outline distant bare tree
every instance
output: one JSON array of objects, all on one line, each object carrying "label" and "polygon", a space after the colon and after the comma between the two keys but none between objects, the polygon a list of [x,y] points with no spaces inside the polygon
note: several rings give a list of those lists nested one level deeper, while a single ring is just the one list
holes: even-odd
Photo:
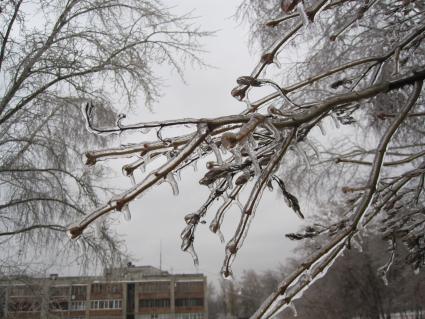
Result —
[{"label": "distant bare tree", "polygon": [[[396,238],[402,238],[411,249],[407,261],[416,269],[422,267],[425,261],[424,212],[424,185],[425,161],[423,119],[425,114],[422,84],[425,77],[424,53],[425,9],[421,1],[284,0],[280,1],[247,0],[241,5],[240,14],[258,23],[254,29],[266,49],[251,74],[239,77],[231,94],[247,106],[241,113],[214,118],[194,118],[103,127],[94,125],[90,115],[94,109],[92,104],[87,104],[86,113],[90,129],[103,134],[156,128],[158,139],[134,145],[86,152],[87,164],[93,165],[100,160],[111,157],[135,157],[134,161],[123,167],[124,172],[132,178],[135,169],[166,155],[167,162],[147,174],[127,191],[100,206],[68,230],[72,238],[84,236],[87,227],[110,212],[121,211],[128,215],[128,204],[149,189],[164,182],[170,183],[174,194],[178,194],[176,174],[192,163],[208,156],[207,171],[199,183],[210,187],[211,193],[198,210],[185,216],[186,226],[182,233],[182,249],[191,253],[196,263],[197,259],[193,244],[198,224],[204,221],[208,209],[215,199],[222,197],[224,202],[210,222],[210,230],[222,236],[220,230],[226,211],[235,202],[241,209],[241,218],[234,235],[227,243],[222,271],[225,277],[232,276],[231,266],[245,239],[263,192],[275,185],[297,215],[302,218],[301,203],[294,194],[316,200],[326,214],[321,225],[308,226],[304,231],[287,235],[292,239],[326,237],[326,242],[296,268],[264,302],[251,318],[270,318],[291,305],[314,281],[323,276],[345,249],[357,244],[365,226],[382,233],[392,244]],[[299,62],[282,69],[277,68],[290,58],[283,53],[297,50]],[[258,95],[266,85],[276,91],[253,102],[248,96],[254,89]],[[193,129],[184,135],[167,135],[167,127],[186,127]],[[388,262],[380,268],[381,277],[385,278],[396,250],[391,250]],[[247,199],[241,204],[238,196],[248,192]],[[320,132],[324,135],[328,132],[327,137],[316,137]],[[269,80],[269,76],[277,77],[277,81]]]},{"label": "distant bare tree", "polygon": [[[103,174],[100,168],[89,172],[81,164],[80,158],[86,148],[105,145],[105,139],[87,135],[84,120],[81,116],[81,106],[84,101],[92,100],[102,105],[95,116],[97,123],[112,123],[119,108],[112,108],[112,101],[125,98],[122,108],[132,107],[137,96],[143,94],[148,107],[159,96],[161,80],[153,73],[153,66],[160,64],[168,64],[182,75],[185,62],[201,63],[198,57],[200,50],[198,39],[205,34],[193,27],[190,16],[175,16],[158,1],[122,0],[56,0],[52,1],[36,0],[5,0],[0,3],[0,75],[0,236],[3,252],[10,252],[8,257],[19,259],[29,253],[30,258],[49,247],[63,245],[66,225],[100,203],[99,197],[105,189],[95,183],[96,177]],[[120,259],[120,243],[112,233],[103,231],[109,222],[103,221],[97,228],[101,234],[102,240],[87,239],[81,246],[96,254],[103,262]]]}]

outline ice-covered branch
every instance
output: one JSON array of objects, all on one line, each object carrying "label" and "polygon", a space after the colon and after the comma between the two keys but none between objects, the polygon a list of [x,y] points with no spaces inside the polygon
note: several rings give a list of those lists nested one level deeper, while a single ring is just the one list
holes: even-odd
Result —
[{"label": "ice-covered branch", "polygon": [[[342,251],[346,243],[364,226],[364,219],[376,190],[384,159],[388,145],[392,137],[415,104],[418,98],[422,88],[422,81],[415,83],[414,91],[396,119],[390,126],[380,140],[372,166],[368,183],[368,189],[363,195],[354,213],[350,226],[340,233],[329,243],[313,256],[308,259],[286,279],[280,284],[278,289],[268,298],[250,319],[256,319],[271,318],[290,304],[296,296],[302,292],[307,287],[326,269],[332,264],[335,259]],[[297,288],[292,291],[292,286]],[[302,276],[306,274],[306,280]]]}]

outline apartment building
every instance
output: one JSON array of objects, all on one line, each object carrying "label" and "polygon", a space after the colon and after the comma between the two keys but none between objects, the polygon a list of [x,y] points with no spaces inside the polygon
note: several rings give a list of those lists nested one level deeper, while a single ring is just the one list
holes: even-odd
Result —
[{"label": "apartment building", "polygon": [[6,278],[0,280],[0,318],[21,319],[55,318],[74,319],[92,318],[101,319],[207,319],[206,284],[206,277],[201,274],[171,274],[151,266],[141,266],[137,267],[130,264],[125,268],[106,270],[104,276],[61,277],[57,275],[52,275],[48,278],[30,278],[26,277]]}]

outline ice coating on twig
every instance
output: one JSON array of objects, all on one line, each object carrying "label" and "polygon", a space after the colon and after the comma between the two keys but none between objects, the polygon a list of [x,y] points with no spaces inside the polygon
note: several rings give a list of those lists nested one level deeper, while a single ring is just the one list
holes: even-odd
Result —
[{"label": "ice coating on twig", "polygon": [[311,166],[310,162],[306,153],[298,144],[294,144],[293,147],[293,148],[302,158],[306,166],[307,170],[311,170]]},{"label": "ice coating on twig", "polygon": [[217,163],[220,165],[222,165],[223,164],[223,160],[219,149],[215,142],[210,139],[211,140],[207,140],[208,145],[210,146],[212,150],[215,155]]},{"label": "ice coating on twig", "polygon": [[220,233],[221,233],[220,229],[224,219],[225,214],[231,206],[232,203],[236,198],[238,194],[242,189],[244,185],[238,185],[238,186],[234,188],[225,201],[219,208],[214,218],[211,222],[209,228],[213,233],[217,233],[221,238]]},{"label": "ice coating on twig", "polygon": [[275,153],[261,175],[257,180],[251,191],[251,193],[245,205],[237,228],[233,237],[226,246],[226,254],[222,269],[223,276],[225,276],[231,272],[231,265],[235,257],[237,252],[242,246],[245,238],[249,230],[249,226],[255,213],[257,207],[267,184],[276,167],[285,153],[295,135],[295,130],[292,130],[290,135],[282,142],[279,151]]},{"label": "ice coating on twig", "polygon": [[129,221],[131,220],[131,215],[129,207],[129,205],[124,205],[121,210],[122,214],[123,212],[124,220]]},{"label": "ice coating on twig", "polygon": [[317,159],[320,160],[321,156],[320,157],[320,153],[318,149],[315,145],[310,139],[306,138],[304,138],[303,142],[311,148],[315,154]]},{"label": "ice coating on twig", "polygon": [[247,142],[243,145],[244,150],[248,153],[249,158],[251,159],[252,165],[256,176],[260,176],[261,174],[261,168],[258,161],[257,157],[254,150],[251,145]]},{"label": "ice coating on twig", "polygon": [[311,22],[306,12],[306,10],[303,1],[299,1],[296,8],[302,20],[304,26],[307,27]]},{"label": "ice coating on twig", "polygon": [[193,262],[196,268],[199,266],[199,261],[198,256],[193,246],[193,243],[187,250],[191,256],[193,260]]},{"label": "ice coating on twig", "polygon": [[317,125],[320,130],[322,135],[325,136],[326,136],[326,129],[325,131],[324,126],[322,122],[318,122]]},{"label": "ice coating on twig", "polygon": [[170,172],[171,173],[168,173],[166,177],[166,181],[170,184],[174,196],[178,196],[179,194],[179,189],[178,184],[175,178],[174,173]]},{"label": "ice coating on twig", "polygon": [[393,240],[390,240],[390,249],[389,247],[390,252],[390,256],[387,262],[382,266],[378,268],[377,272],[378,276],[382,279],[385,285],[388,286],[388,280],[387,275],[389,271],[393,264],[395,258],[396,248],[396,242],[393,238]]}]

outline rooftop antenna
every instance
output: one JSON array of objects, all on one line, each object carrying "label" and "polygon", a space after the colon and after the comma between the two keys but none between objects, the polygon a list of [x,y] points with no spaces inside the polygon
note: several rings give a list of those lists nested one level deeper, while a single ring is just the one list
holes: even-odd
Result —
[{"label": "rooftop antenna", "polygon": [[160,263],[159,267],[162,272],[162,240],[160,240],[160,257],[159,255],[160,259]]}]

